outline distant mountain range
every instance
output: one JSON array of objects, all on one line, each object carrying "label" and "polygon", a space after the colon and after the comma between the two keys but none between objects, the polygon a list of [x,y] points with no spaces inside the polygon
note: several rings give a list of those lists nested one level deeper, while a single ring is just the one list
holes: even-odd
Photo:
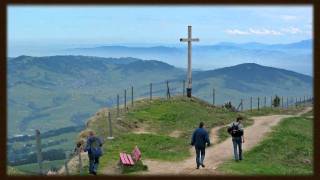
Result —
[{"label": "distant mountain range", "polygon": [[[239,62],[256,63],[264,65],[293,70],[305,74],[312,75],[313,39],[287,44],[264,44],[255,42],[238,44],[234,43],[224,42],[214,45],[201,46],[196,44],[193,45],[193,67],[196,69],[208,70],[239,64]],[[152,59],[162,61],[177,67],[187,67],[187,49],[186,45],[182,44],[178,47],[157,46],[151,47],[139,47],[117,46],[103,46],[83,48],[77,48],[67,49],[60,53],[65,54],[80,55],[106,57],[134,57],[142,59]]]},{"label": "distant mountain range", "polygon": [[[34,134],[33,129],[38,128],[44,131],[76,125],[82,125],[98,108],[113,106],[116,102],[116,95],[119,94],[123,104],[123,94],[126,87],[128,100],[131,96],[130,87],[134,86],[134,98],[149,97],[149,83],[153,83],[154,96],[160,96],[165,97],[166,89],[165,81],[168,80],[172,95],[182,93],[182,81],[186,76],[185,70],[160,61],[152,60],[143,60],[135,58],[107,58],[84,56],[59,56],[39,57],[22,56],[8,59],[8,136],[19,134]],[[309,76],[283,69],[263,66],[253,63],[247,63],[234,66],[205,71],[193,71],[193,89],[194,95],[211,102],[212,96],[212,88],[216,88],[216,103],[221,104],[230,99],[234,104],[238,104],[241,98],[245,99],[250,97],[267,96],[278,94],[285,96],[296,96],[311,95],[313,88],[313,78]]]}]

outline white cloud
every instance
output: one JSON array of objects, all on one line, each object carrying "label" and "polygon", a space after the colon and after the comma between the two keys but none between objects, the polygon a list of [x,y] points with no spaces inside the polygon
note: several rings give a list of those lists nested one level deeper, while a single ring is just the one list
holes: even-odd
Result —
[{"label": "white cloud", "polygon": [[242,31],[237,29],[228,29],[227,28],[226,33],[234,35],[249,35],[250,33],[246,31]]},{"label": "white cloud", "polygon": [[249,32],[253,34],[260,35],[281,35],[282,33],[278,31],[270,29],[264,29],[266,28],[261,29],[257,29],[249,28]]},{"label": "white cloud", "polygon": [[227,29],[225,32],[232,35],[281,35],[283,34],[279,31],[274,30],[270,29],[263,28],[261,29],[250,28],[247,30],[231,29]]},{"label": "white cloud", "polygon": [[305,34],[309,35],[312,34],[312,29],[302,29],[295,27],[287,27],[283,28],[277,29],[257,28],[249,28],[248,30],[232,29],[228,29],[224,31],[228,34],[235,35],[260,35],[258,36],[267,35],[275,36],[284,35],[292,35]]},{"label": "white cloud", "polygon": [[298,28],[294,27],[289,27],[285,28],[282,28],[281,31],[286,33],[293,34],[298,34],[302,33],[302,30]]},{"label": "white cloud", "polygon": [[289,15],[280,15],[280,19],[287,21],[290,21],[298,19],[298,17],[297,16]]}]

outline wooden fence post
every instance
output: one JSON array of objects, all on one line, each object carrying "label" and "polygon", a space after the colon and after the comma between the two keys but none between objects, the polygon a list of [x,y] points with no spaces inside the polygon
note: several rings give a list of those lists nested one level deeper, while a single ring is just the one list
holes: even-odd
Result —
[{"label": "wooden fence post", "polygon": [[40,133],[40,132],[37,128],[36,133],[36,143],[37,155],[37,159],[39,167],[39,174],[42,175],[43,175],[43,168],[42,159],[43,161],[42,154],[41,140]]},{"label": "wooden fence post", "polygon": [[264,98],[264,107],[266,107],[266,95]]},{"label": "wooden fence post", "polygon": [[69,156],[70,155],[68,151],[66,151],[65,154],[65,159],[66,157],[64,165],[65,167],[65,171],[66,175],[69,175],[69,170],[68,166]]},{"label": "wooden fence post", "polygon": [[167,79],[166,85],[167,83],[167,99],[170,99],[171,98],[170,93],[169,85],[169,81]]},{"label": "wooden fence post", "polygon": [[213,88],[213,105],[215,105],[215,88]]},{"label": "wooden fence post", "polygon": [[150,100],[152,100],[152,83],[150,83]]},{"label": "wooden fence post", "polygon": [[133,100],[134,102],[133,93],[133,85],[131,88],[131,104],[132,108],[134,104]]},{"label": "wooden fence post", "polygon": [[124,103],[125,113],[127,109],[126,102],[126,95],[127,93],[125,88],[124,93]]},{"label": "wooden fence post", "polygon": [[119,94],[117,94],[117,117],[119,117]]},{"label": "wooden fence post", "polygon": [[281,98],[281,104],[282,110],[284,108],[283,103],[283,95]]},{"label": "wooden fence post", "polygon": [[243,111],[243,99],[241,99],[241,111]]},{"label": "wooden fence post", "polygon": [[287,96],[287,108],[289,108],[289,100]]},{"label": "wooden fence post", "polygon": [[183,80],[183,96],[185,96],[185,80]]},{"label": "wooden fence post", "polygon": [[270,100],[270,108],[272,109],[273,104],[273,100],[271,95]]},{"label": "wooden fence post", "polygon": [[115,138],[112,136],[112,125],[111,118],[111,114],[109,111],[108,113],[109,127],[109,137],[108,135],[107,139],[111,139],[110,140]]},{"label": "wooden fence post", "polygon": [[250,111],[252,111],[252,97],[250,97]]},{"label": "wooden fence post", "polygon": [[258,97],[258,110],[260,110],[260,97]]},{"label": "wooden fence post", "polygon": [[301,96],[299,102],[300,106],[302,101],[301,100]]}]

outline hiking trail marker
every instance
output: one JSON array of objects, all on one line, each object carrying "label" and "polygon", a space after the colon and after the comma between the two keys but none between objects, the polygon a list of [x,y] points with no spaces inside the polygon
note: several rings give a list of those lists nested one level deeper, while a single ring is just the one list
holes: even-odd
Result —
[{"label": "hiking trail marker", "polygon": [[188,42],[188,65],[187,82],[188,83],[187,90],[187,97],[189,97],[190,99],[192,92],[191,94],[192,88],[192,72],[191,68],[192,58],[192,42],[197,42],[200,40],[197,38],[192,38],[192,26],[188,26],[188,38],[180,38],[180,42]]}]

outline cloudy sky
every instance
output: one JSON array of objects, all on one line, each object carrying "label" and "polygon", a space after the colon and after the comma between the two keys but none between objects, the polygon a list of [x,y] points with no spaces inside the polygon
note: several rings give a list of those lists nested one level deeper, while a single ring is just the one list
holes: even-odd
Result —
[{"label": "cloudy sky", "polygon": [[312,26],[313,22],[312,15],[313,11],[311,6],[8,6],[8,40],[10,45],[29,44],[71,44],[130,44],[134,45],[143,44],[179,44],[179,38],[187,36],[187,25],[193,25],[193,37],[201,38],[199,44],[215,44],[221,42],[231,42],[240,43],[244,42],[279,43],[288,43],[312,38]]}]

